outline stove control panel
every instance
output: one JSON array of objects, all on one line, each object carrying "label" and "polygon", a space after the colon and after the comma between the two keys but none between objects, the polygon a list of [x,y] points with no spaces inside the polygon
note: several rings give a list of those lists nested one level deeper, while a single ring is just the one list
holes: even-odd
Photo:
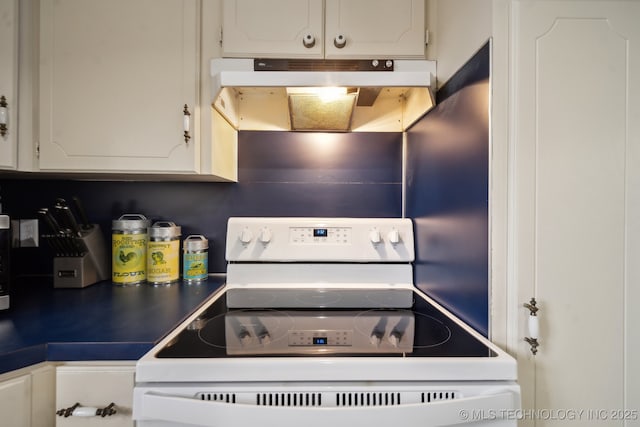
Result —
[{"label": "stove control panel", "polygon": [[353,330],[293,330],[288,332],[288,346],[317,347],[353,346]]},{"label": "stove control panel", "polygon": [[289,232],[289,245],[346,245],[353,244],[351,236],[352,235],[350,227],[290,227]]},{"label": "stove control panel", "polygon": [[307,354],[345,354],[411,353],[413,349],[415,324],[414,314],[407,310],[393,310],[373,309],[361,311],[321,311],[239,310],[225,314],[225,336],[227,353],[231,355]]},{"label": "stove control panel", "polygon": [[402,218],[317,218],[283,217],[279,218],[233,217],[228,220],[226,247],[226,261],[257,261],[290,262],[300,261],[343,262],[410,262],[414,260],[414,248],[413,225],[410,219]]}]

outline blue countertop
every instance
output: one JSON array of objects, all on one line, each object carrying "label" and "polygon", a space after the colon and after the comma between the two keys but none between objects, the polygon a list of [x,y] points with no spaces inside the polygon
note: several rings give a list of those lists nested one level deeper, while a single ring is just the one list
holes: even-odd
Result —
[{"label": "blue countertop", "polygon": [[178,284],[156,287],[148,285],[129,287],[114,286],[111,282],[102,282],[80,289],[54,289],[50,280],[45,279],[24,281],[13,285],[10,310],[0,311],[0,373],[9,371],[44,361],[101,360],[136,360],[142,356],[222,286],[225,279],[225,274],[212,274],[207,281],[196,285]]}]

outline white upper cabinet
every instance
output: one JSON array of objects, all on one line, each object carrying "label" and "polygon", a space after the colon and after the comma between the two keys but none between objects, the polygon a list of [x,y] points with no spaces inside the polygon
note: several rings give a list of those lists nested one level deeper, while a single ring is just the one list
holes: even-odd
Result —
[{"label": "white upper cabinet", "polygon": [[0,169],[15,169],[17,165],[17,129],[18,125],[17,116],[17,82],[18,50],[18,0],[3,0],[0,4],[0,130]]},{"label": "white upper cabinet", "polygon": [[425,40],[425,0],[277,0],[223,0],[223,57],[342,58],[424,58]]},{"label": "white upper cabinet", "polygon": [[425,0],[326,0],[325,43],[325,57],[330,58],[346,57],[351,58],[369,58],[373,57],[396,58],[424,58],[425,52]]},{"label": "white upper cabinet", "polygon": [[301,57],[322,58],[324,33],[323,24],[323,0],[223,0],[223,57]]},{"label": "white upper cabinet", "polygon": [[[173,1],[161,0],[42,0],[40,12],[40,131],[39,168],[43,171],[134,172],[191,174],[200,172],[200,142],[193,125],[196,121],[199,68],[199,27],[198,4],[196,0]],[[186,104],[190,115],[189,138],[185,138],[183,110]]]}]

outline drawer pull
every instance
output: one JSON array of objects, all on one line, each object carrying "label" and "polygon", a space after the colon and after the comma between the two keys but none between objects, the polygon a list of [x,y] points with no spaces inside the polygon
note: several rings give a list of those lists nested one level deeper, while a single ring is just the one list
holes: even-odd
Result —
[{"label": "drawer pull", "polygon": [[68,408],[56,411],[57,416],[62,416],[66,418],[70,416],[83,417],[90,417],[97,416],[104,417],[113,415],[117,412],[115,408],[115,403],[112,402],[107,406],[103,408],[90,407],[86,407],[80,406],[80,403],[76,403],[72,406]]},{"label": "drawer pull", "polygon": [[191,138],[190,131],[190,122],[191,114],[188,109],[188,105],[186,104],[184,105],[183,114],[183,121],[184,139],[185,143],[188,143]]},{"label": "drawer pull", "polygon": [[0,98],[0,136],[4,137],[7,133],[8,129],[7,125],[8,123],[8,103],[6,102],[6,98],[3,94]]}]

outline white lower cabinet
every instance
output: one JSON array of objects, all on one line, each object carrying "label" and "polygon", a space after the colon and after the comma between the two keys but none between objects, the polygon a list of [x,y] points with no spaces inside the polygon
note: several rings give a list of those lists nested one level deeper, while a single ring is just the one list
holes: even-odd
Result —
[{"label": "white lower cabinet", "polygon": [[[56,427],[66,427],[79,426],[86,427],[99,426],[118,427],[133,426],[132,414],[135,362],[83,363],[71,363],[58,366],[56,370],[56,410],[60,412],[77,405],[74,414],[68,416],[56,415]],[[108,408],[111,403],[115,413],[103,416],[95,414],[95,409],[101,409]]]},{"label": "white lower cabinet", "polygon": [[0,424],[4,427],[52,427],[55,423],[54,407],[55,377],[55,369],[52,365],[44,364],[17,370],[0,375]]},{"label": "white lower cabinet", "polygon": [[0,413],[8,415],[3,417],[3,426],[10,427],[31,427],[31,378],[29,374],[23,375],[0,382]]}]

